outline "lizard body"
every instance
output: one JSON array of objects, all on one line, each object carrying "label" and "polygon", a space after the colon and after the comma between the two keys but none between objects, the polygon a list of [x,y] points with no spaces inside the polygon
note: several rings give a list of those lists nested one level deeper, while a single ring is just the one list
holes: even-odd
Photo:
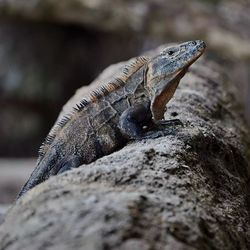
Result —
[{"label": "lizard body", "polygon": [[205,48],[205,42],[198,40],[188,42],[175,46],[164,49],[159,55],[152,57],[138,57],[130,60],[118,74],[92,93],[86,98],[77,103],[70,113],[61,118],[53,127],[40,149],[37,165],[29,179],[20,192],[18,198],[28,190],[52,176],[77,167],[83,164],[87,164],[124,146],[128,140],[134,139],[155,138],[166,133],[165,129],[160,128],[160,124],[167,125],[177,123],[179,121],[162,121],[164,114],[166,105],[173,95],[178,85],[180,80],[185,74],[188,68],[203,52]]}]

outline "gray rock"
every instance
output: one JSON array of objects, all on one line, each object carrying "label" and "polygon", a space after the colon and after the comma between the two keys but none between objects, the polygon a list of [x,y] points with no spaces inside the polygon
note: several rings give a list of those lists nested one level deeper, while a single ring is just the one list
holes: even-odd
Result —
[{"label": "gray rock", "polygon": [[[93,163],[51,178],[28,192],[10,209],[0,229],[0,249],[88,249],[220,249],[248,249],[250,242],[249,203],[248,166],[246,148],[248,142],[247,131],[242,118],[236,110],[240,110],[231,93],[231,84],[221,72],[219,66],[208,61],[201,61],[194,65],[181,82],[180,86],[168,107],[166,118],[179,118],[185,123],[183,127],[174,129],[171,135],[153,140],[144,140],[131,143],[119,151],[100,159]],[[112,66],[108,72],[112,72],[117,66]]]},{"label": "gray rock", "polygon": [[0,225],[4,220],[4,218],[7,211],[10,207],[10,205],[6,204],[0,204]]}]

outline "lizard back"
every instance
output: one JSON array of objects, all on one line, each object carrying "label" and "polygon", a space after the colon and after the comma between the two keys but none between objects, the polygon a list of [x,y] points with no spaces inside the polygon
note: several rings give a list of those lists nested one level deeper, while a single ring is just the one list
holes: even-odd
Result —
[{"label": "lizard back", "polygon": [[[79,100],[74,105],[69,113],[64,115],[56,122],[50,131],[45,140],[39,149],[38,164],[43,158],[48,151],[55,140],[60,134],[64,132],[65,127],[74,120],[80,119],[78,120],[90,119],[90,117],[94,117],[101,121],[101,123],[107,123],[107,119],[110,119],[109,107],[104,106],[108,103],[104,100],[108,98],[107,97],[115,99],[114,102],[118,103],[118,101],[125,97],[126,93],[123,92],[125,88],[120,91],[118,90],[125,85],[127,85],[128,81],[134,73],[140,69],[148,60],[148,58],[141,56],[132,59],[114,76],[110,79],[104,82],[100,82],[100,86],[95,90],[91,91],[86,97]],[[106,109],[106,117],[104,117],[105,111],[101,116],[100,111]],[[101,125],[99,124],[95,124],[95,121],[93,121],[93,125],[97,128]],[[116,109],[120,109],[121,104],[115,105]],[[91,124],[86,124],[87,127],[92,128]],[[105,103],[105,105],[102,105],[102,102]],[[81,137],[84,135],[78,135]],[[110,94],[115,93],[112,95]]]}]

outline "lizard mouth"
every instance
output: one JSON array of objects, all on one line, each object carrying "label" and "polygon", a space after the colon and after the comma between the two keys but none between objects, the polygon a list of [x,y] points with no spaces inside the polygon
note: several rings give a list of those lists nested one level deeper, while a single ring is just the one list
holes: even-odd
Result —
[{"label": "lizard mouth", "polygon": [[188,62],[183,68],[178,71],[177,70],[176,78],[175,76],[176,81],[180,81],[186,73],[190,71],[189,69],[192,64],[202,55],[205,50],[205,46],[203,47],[198,48],[199,53],[197,53],[197,55]]}]

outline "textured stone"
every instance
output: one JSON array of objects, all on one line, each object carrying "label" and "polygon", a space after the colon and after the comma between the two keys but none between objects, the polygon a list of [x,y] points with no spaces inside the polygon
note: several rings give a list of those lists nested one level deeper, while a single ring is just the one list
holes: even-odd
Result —
[{"label": "textured stone", "polygon": [[[233,249],[248,249],[250,242],[249,203],[249,178],[246,147],[248,132],[241,116],[235,111],[239,109],[231,93],[231,84],[217,65],[205,60],[195,64],[183,79],[173,99],[169,104],[166,118],[180,118],[185,126],[174,130],[171,135],[153,140],[143,140],[130,143],[122,149],[93,163],[51,178],[28,192],[11,208],[0,228],[0,249],[98,249]],[[115,70],[121,64],[109,67],[99,79],[105,78],[105,75]]]}]

